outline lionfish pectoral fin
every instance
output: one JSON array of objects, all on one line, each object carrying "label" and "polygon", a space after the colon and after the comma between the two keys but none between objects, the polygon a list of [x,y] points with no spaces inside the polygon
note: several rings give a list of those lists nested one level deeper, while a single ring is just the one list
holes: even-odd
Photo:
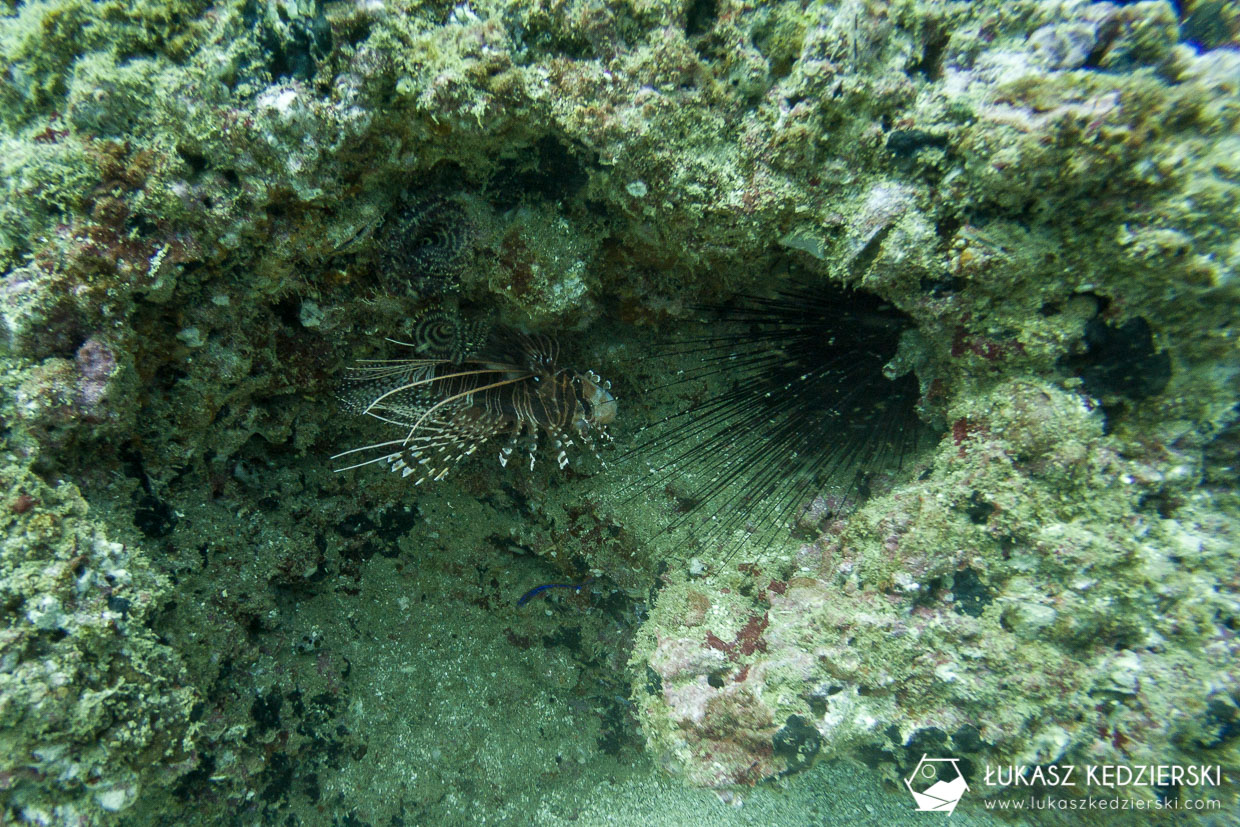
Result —
[{"label": "lionfish pectoral fin", "polygon": [[499,461],[502,468],[505,468],[512,454],[516,447],[518,439],[522,429],[519,423],[510,429],[509,438],[499,452]]},{"label": "lionfish pectoral fin", "polygon": [[563,437],[563,432],[552,432],[553,446],[557,450],[556,459],[557,465],[562,472],[569,464],[569,459],[567,454],[566,447],[572,445],[571,439],[566,442]]},{"label": "lionfish pectoral fin", "polygon": [[526,424],[526,448],[530,461],[528,470],[533,471],[535,467],[538,444],[538,433],[535,426],[532,422]]},{"label": "lionfish pectoral fin", "polygon": [[[500,387],[514,384],[529,378],[533,375],[527,373],[514,378],[507,378],[500,381],[487,384],[454,394],[445,398],[426,410],[413,426],[414,431],[434,413],[445,406]],[[493,370],[480,370],[460,373],[461,376],[485,373],[506,372]],[[441,378],[454,378],[456,374],[449,374]]]},{"label": "lionfish pectoral fin", "polygon": [[[333,460],[356,453],[399,445],[403,446],[407,444],[407,438],[386,441],[367,445],[341,452],[331,457]],[[394,457],[399,457],[399,452],[395,453],[383,454],[368,460],[333,470],[337,473],[365,466],[378,462],[389,461]]]},{"label": "lionfish pectoral fin", "polygon": [[[501,373],[505,371],[493,369],[474,369],[476,370],[458,371],[440,375],[432,375],[400,384],[373,398],[362,413],[369,414],[373,409],[384,407],[383,403],[392,396],[410,391],[416,388],[426,388],[437,382],[441,383],[454,379],[491,374]],[[440,407],[474,393],[509,383],[507,379],[498,383],[487,384],[477,388],[472,388],[468,391],[454,394],[429,406],[415,425],[420,425],[423,420]],[[442,359],[431,364],[444,364]]]}]

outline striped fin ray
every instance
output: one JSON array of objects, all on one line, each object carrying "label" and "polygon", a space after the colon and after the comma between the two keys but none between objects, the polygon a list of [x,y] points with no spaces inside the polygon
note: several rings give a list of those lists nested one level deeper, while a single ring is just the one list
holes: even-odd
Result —
[{"label": "striped fin ray", "polygon": [[453,411],[441,417],[433,415],[425,420],[412,436],[405,441],[400,451],[384,456],[391,471],[401,473],[402,477],[417,475],[413,485],[419,485],[428,480],[437,481],[444,479],[453,468],[466,457],[472,455],[480,446],[505,429],[505,423],[474,408],[466,408]]},{"label": "striped fin ray", "polygon": [[[439,361],[434,360],[369,360],[349,368],[346,374],[347,387],[338,394],[339,399],[349,413],[360,414],[367,413],[374,400],[402,386],[408,387],[424,380],[433,378]],[[425,399],[431,400],[434,395],[429,390],[424,392]]]}]

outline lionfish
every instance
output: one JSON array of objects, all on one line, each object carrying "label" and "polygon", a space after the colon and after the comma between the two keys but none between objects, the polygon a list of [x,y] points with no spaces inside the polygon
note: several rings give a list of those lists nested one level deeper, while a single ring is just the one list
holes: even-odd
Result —
[{"label": "lionfish", "polygon": [[497,456],[504,467],[523,441],[533,471],[541,435],[553,445],[560,470],[569,465],[568,450],[579,442],[594,452],[596,435],[609,440],[605,427],[615,419],[618,408],[609,383],[591,370],[583,374],[560,365],[558,343],[550,337],[508,329],[461,325],[452,315],[436,312],[415,321],[414,343],[388,340],[420,354],[411,358],[360,360],[346,378],[354,386],[343,398],[347,408],[408,430],[403,437],[351,449],[333,458],[378,450],[378,456],[336,470],[343,471],[381,462],[404,477],[416,475],[415,484],[444,479],[454,466],[493,438],[507,436]]}]

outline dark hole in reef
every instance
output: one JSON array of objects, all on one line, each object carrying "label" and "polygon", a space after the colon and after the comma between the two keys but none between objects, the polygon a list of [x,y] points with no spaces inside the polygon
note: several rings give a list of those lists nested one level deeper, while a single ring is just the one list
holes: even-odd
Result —
[{"label": "dark hole in reef", "polygon": [[686,36],[693,37],[701,35],[713,28],[717,20],[718,12],[718,0],[693,0],[687,11],[685,29]]},{"label": "dark hole in reef", "polygon": [[125,220],[125,229],[129,232],[145,238],[150,237],[156,233],[158,226],[152,218],[146,215],[139,213],[135,213]]},{"label": "dark hole in reef", "polygon": [[948,140],[946,136],[933,133],[918,129],[905,129],[889,131],[886,143],[886,149],[898,158],[907,159],[912,157],[920,150],[932,147],[945,149],[948,145]]},{"label": "dark hole in reef", "polygon": [[992,503],[986,501],[978,491],[973,491],[964,510],[971,522],[978,525],[982,525],[986,523],[991,515],[997,510],[996,506]]},{"label": "dark hole in reef", "polygon": [[952,734],[952,750],[968,752],[976,752],[982,749],[985,744],[980,735],[980,730],[972,724],[964,724]]},{"label": "dark hole in reef", "polygon": [[266,695],[259,695],[251,705],[250,714],[258,734],[267,732],[280,726],[281,721],[280,716],[283,700],[278,690],[273,689]]},{"label": "dark hole in reef", "polygon": [[[917,768],[923,756],[931,756],[943,758],[954,757],[946,751],[947,733],[936,727],[927,727],[915,731],[904,745],[904,761],[900,774],[905,777]],[[935,762],[927,765],[936,772],[938,780],[945,781],[954,779],[958,771],[967,778],[971,776],[973,765],[965,759],[958,759],[958,764],[947,761]]]},{"label": "dark hole in reef", "polygon": [[1109,419],[1124,409],[1123,400],[1140,401],[1162,392],[1171,380],[1172,368],[1169,352],[1156,350],[1152,329],[1148,321],[1140,317],[1133,318],[1117,326],[1102,319],[1108,302],[1100,299],[1100,313],[1086,324],[1080,351],[1060,360],[1060,364],[1081,378],[1083,391],[1100,402]]},{"label": "dark hole in reef", "polygon": [[1157,492],[1140,497],[1138,508],[1154,510],[1163,519],[1173,518],[1175,513],[1184,503],[1184,499],[1169,492]]},{"label": "dark hole in reef", "polygon": [[355,45],[364,42],[371,32],[373,26],[372,19],[368,16],[354,15],[337,20],[337,24],[333,29],[343,43],[349,45]]},{"label": "dark hole in reef", "polygon": [[958,216],[945,216],[935,222],[934,230],[935,236],[939,237],[944,244],[950,244],[956,237],[956,231],[960,230],[961,218]]},{"label": "dark hole in reef", "polygon": [[552,635],[543,636],[542,641],[544,648],[552,648],[556,646],[563,646],[573,652],[581,652],[581,630],[579,626],[567,626],[557,629]]},{"label": "dark hole in reef", "polygon": [[942,276],[938,278],[923,277],[919,283],[921,290],[933,297],[948,296],[959,292],[965,288],[965,281],[955,276]]},{"label": "dark hole in reef", "polygon": [[0,615],[9,615],[16,614],[24,604],[25,600],[19,596],[15,595],[9,595],[0,605]]},{"label": "dark hole in reef", "polygon": [[133,524],[148,538],[160,538],[168,535],[175,527],[178,521],[177,515],[171,506],[152,495],[146,494],[139,499],[133,518]]},{"label": "dark hole in reef", "polygon": [[645,676],[645,689],[648,694],[654,695],[658,695],[662,693],[662,685],[661,678],[651,667],[647,666]]},{"label": "dark hole in reef", "polygon": [[993,597],[990,591],[980,579],[975,571],[970,568],[965,568],[956,572],[953,578],[953,594],[954,598],[953,607],[957,613],[977,617],[982,615],[986,607],[993,602]]},{"label": "dark hole in reef", "polygon": [[783,726],[774,734],[772,741],[774,754],[783,757],[787,762],[786,775],[808,768],[822,747],[822,737],[815,727],[800,715],[790,715]]},{"label": "dark hole in reef", "polygon": [[921,57],[908,67],[908,74],[918,73],[930,80],[937,80],[941,75],[943,53],[950,40],[950,31],[943,27],[935,25],[926,35]]},{"label": "dark hole in reef", "polygon": [[316,3],[312,5],[313,13],[308,16],[289,17],[282,6],[276,7],[283,32],[263,14],[263,5],[256,0],[248,0],[242,8],[242,19],[246,27],[254,30],[267,58],[266,67],[275,79],[292,78],[303,81],[311,81],[318,66],[330,53],[333,45],[332,30],[323,7]]},{"label": "dark hole in reef", "polygon": [[593,610],[600,611],[617,623],[626,624],[632,622],[631,618],[643,616],[642,604],[634,604],[630,598],[620,589],[606,589],[602,596],[594,596]]},{"label": "dark hole in reef", "polygon": [[[411,530],[417,523],[421,515],[415,508],[405,509],[397,506],[387,511],[380,517],[376,532],[378,538],[393,546],[397,541]],[[386,554],[383,556],[395,556]]]},{"label": "dark hole in reef", "polygon": [[277,752],[271,755],[260,776],[263,784],[262,800],[268,803],[275,803],[287,800],[289,792],[293,785],[294,775],[293,765],[288,755],[282,752]]},{"label": "dark hole in reef", "polygon": [[1082,68],[1099,68],[1114,44],[1121,31],[1121,24],[1117,17],[1112,17],[1103,21],[1097,28],[1095,45],[1082,64]]},{"label": "dark hole in reef", "polygon": [[877,769],[882,763],[896,763],[896,756],[891,751],[872,745],[866,745],[855,750],[855,757],[872,770]]},{"label": "dark hole in reef", "polygon": [[[514,508],[521,514],[535,514],[534,510],[527,495],[509,483],[505,482],[501,484],[501,489],[508,497]],[[573,565],[579,565],[575,560]]]},{"label": "dark hole in reef", "polygon": [[[217,764],[214,754],[210,752],[202,752],[199,758],[198,765],[180,778],[172,791],[173,795],[179,800],[184,801],[206,794],[208,789],[209,779],[214,774]],[[196,704],[195,709],[199,708],[202,704]],[[199,714],[199,720],[202,714],[200,709]]]},{"label": "dark hole in reef", "polygon": [[377,525],[363,512],[358,512],[342,519],[337,525],[337,533],[346,538],[352,538],[364,532],[373,530]]},{"label": "dark hole in reef", "polygon": [[272,305],[272,311],[282,324],[289,327],[297,328],[301,327],[300,319],[301,301],[296,297],[287,297]]},{"label": "dark hole in reef", "polygon": [[186,164],[189,168],[192,176],[199,176],[209,165],[208,159],[205,155],[181,145],[176,146],[176,153]]},{"label": "dark hole in reef", "polygon": [[[257,645],[262,636],[274,630],[276,623],[267,619],[262,613],[254,613],[249,615],[243,614],[238,618],[245,621],[243,625],[248,639],[250,643]],[[237,596],[240,603],[245,603],[249,598],[248,594],[242,593]]]},{"label": "dark hole in reef", "polygon": [[1240,736],[1240,712],[1237,708],[1236,700],[1224,694],[1220,693],[1209,699],[1201,724],[1202,737],[1197,738],[1196,742],[1202,747],[1208,749],[1216,749],[1230,743]]},{"label": "dark hole in reef", "polygon": [[498,168],[488,185],[488,201],[498,209],[506,210],[532,198],[556,202],[568,200],[584,187],[588,180],[588,174],[579,154],[585,152],[584,148],[572,148],[553,135],[546,135],[513,157],[501,160]]}]

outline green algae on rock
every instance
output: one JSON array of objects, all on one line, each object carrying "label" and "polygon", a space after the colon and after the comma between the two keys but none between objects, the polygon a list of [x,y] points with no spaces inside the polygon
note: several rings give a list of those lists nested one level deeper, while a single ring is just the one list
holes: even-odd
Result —
[{"label": "green algae on rock", "polygon": [[149,628],[167,599],[171,585],[139,551],[109,540],[72,483],[47,484],[25,468],[5,443],[0,474],[4,536],[0,542],[0,602],[15,616],[0,633],[0,765],[6,811],[25,822],[51,824],[100,823],[100,816],[129,809],[139,797],[157,798],[198,765],[192,721],[201,696],[192,686],[179,656]]},{"label": "green algae on rock", "polygon": [[[540,774],[549,784],[605,766],[581,731],[623,751],[637,741],[619,679],[634,624],[643,625],[629,677],[649,751],[698,784],[742,784],[805,767],[813,754],[856,754],[890,776],[914,748],[944,747],[983,757],[1081,755],[1198,759],[1235,767],[1235,477],[1219,457],[1234,443],[1239,193],[1234,15],[1204,24],[1205,3],[953,2],[479,2],[45,3],[0,4],[0,339],[16,500],[5,551],[61,566],[69,537],[134,574],[128,618],[160,616],[161,643],[140,623],[82,618],[99,661],[75,674],[111,709],[146,722],[128,742],[92,708],[79,710],[104,744],[82,743],[72,715],[7,730],[26,765],[67,772],[80,754],[99,772],[81,783],[27,773],[0,790],[4,819],[42,821],[158,819],[171,804],[191,820],[333,814],[372,822],[518,811],[495,801]],[[451,286],[461,300],[530,332],[575,329],[590,363],[635,403],[620,430],[675,411],[656,341],[696,304],[770,289],[778,274],[871,291],[912,319],[925,417],[946,429],[925,479],[910,480],[754,569],[700,561],[709,579],[648,542],[676,504],[660,495],[620,522],[598,480],[471,470],[416,498],[387,477],[361,490],[332,475],[326,458],[347,437],[330,395],[341,366],[414,315],[399,273],[383,272],[382,227],[409,205],[448,194],[471,222],[473,251]],[[556,700],[538,708],[548,737],[519,762],[408,770],[406,745],[430,768],[436,740],[455,724],[484,746],[490,672],[530,689],[542,638]],[[461,617],[495,641],[486,675],[471,674],[466,643],[433,713],[402,705],[411,729],[375,738],[361,674],[398,688],[402,668],[435,669],[428,641],[452,641]],[[0,633],[25,642],[18,669],[76,655],[70,583],[23,568]],[[594,587],[509,621],[512,600],[532,585],[591,573]],[[62,505],[75,487],[90,506],[69,508],[47,544],[24,528],[45,514],[21,497]],[[371,765],[424,773],[379,801],[361,790]],[[418,604],[416,635],[383,631],[411,614],[393,594],[368,602],[380,572]],[[0,709],[22,721],[45,684],[34,680],[0,694]],[[1154,376],[1136,382],[1114,363],[1129,353]],[[979,713],[984,728],[960,726],[961,709]],[[59,714],[73,706],[64,692],[48,695]]]},{"label": "green algae on rock", "polygon": [[[1138,504],[1163,486],[1155,462],[1124,459],[1105,446],[1099,419],[1071,395],[1048,386],[1012,381],[961,413],[971,429],[939,446],[930,479],[901,486],[864,506],[847,524],[802,547],[786,581],[774,567],[753,566],[726,578],[727,596],[690,579],[666,587],[639,641],[634,663],[654,669],[656,685],[637,674],[634,685],[650,745],[695,782],[717,786],[744,784],[794,768],[775,748],[778,734],[793,718],[814,726],[816,752],[870,756],[894,778],[919,760],[927,733],[938,733],[935,746],[989,765],[1071,763],[1232,763],[1234,745],[1203,752],[1201,728],[1211,703],[1233,705],[1230,674],[1237,648],[1213,618],[1233,612],[1231,599],[1208,600],[1240,527],[1208,494],[1198,494],[1183,506],[1191,522],[1142,512]],[[990,504],[985,514],[972,508],[978,493]]]}]

